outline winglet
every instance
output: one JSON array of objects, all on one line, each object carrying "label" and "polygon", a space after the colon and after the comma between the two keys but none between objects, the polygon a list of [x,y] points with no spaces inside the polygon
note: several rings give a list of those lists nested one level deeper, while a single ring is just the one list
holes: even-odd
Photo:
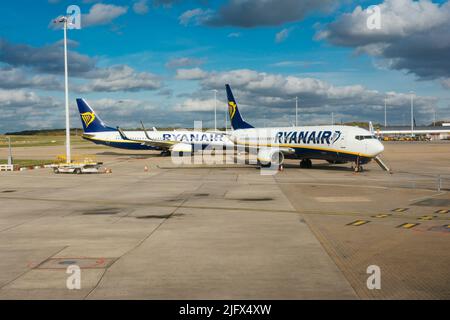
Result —
[{"label": "winglet", "polygon": [[152,140],[148,134],[148,133],[142,121],[140,121],[142,127],[146,137],[148,140]]},{"label": "winglet", "polygon": [[117,129],[120,135],[123,140],[130,140],[125,134],[123,130],[119,127],[117,127]]}]

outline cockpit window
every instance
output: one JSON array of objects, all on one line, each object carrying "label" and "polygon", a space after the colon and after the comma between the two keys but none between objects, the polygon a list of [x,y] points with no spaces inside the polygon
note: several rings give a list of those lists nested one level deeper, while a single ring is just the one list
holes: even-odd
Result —
[{"label": "cockpit window", "polygon": [[362,135],[355,136],[355,139],[358,140],[373,139],[377,139],[376,136],[370,135],[362,136],[364,135]]}]

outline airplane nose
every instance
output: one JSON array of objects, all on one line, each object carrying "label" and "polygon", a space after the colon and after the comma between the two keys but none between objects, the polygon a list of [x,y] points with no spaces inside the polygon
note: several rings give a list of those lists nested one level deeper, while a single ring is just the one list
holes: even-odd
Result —
[{"label": "airplane nose", "polygon": [[384,145],[379,141],[377,141],[377,143],[375,147],[375,154],[377,155],[383,152],[384,150]]}]

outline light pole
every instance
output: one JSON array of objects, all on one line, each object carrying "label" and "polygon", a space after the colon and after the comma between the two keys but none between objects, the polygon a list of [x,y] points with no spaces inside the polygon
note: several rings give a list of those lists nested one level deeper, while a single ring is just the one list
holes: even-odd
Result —
[{"label": "light pole", "polygon": [[297,128],[298,124],[298,98],[296,95],[296,103],[295,118],[295,125]]},{"label": "light pole", "polygon": [[415,136],[414,135],[414,92],[412,91],[410,92],[411,96],[411,137]]},{"label": "light pole", "polygon": [[214,128],[216,132],[217,130],[217,94],[218,90],[214,89],[213,92],[214,90]]},{"label": "light pole", "polygon": [[71,158],[70,135],[69,107],[68,86],[68,72],[67,49],[67,32],[69,20],[69,16],[63,16],[53,21],[56,23],[63,23],[64,27],[63,26],[64,34],[64,58],[65,80],[65,105],[66,127],[66,162],[71,164]]},{"label": "light pole", "polygon": [[227,132],[228,122],[227,123],[228,115],[228,110],[226,110],[225,115],[225,132]]},{"label": "light pole", "polygon": [[11,144],[11,139],[8,135],[7,139],[8,137],[8,144],[9,152],[8,161],[8,165],[12,165],[13,163],[12,155]]},{"label": "light pole", "polygon": [[387,125],[387,98],[385,95],[384,102],[384,126],[386,129]]}]

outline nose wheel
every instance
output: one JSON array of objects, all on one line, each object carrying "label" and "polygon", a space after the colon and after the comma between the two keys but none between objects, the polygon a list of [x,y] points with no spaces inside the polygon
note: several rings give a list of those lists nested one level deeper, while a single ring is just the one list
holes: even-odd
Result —
[{"label": "nose wheel", "polygon": [[358,154],[356,161],[355,160],[355,165],[354,172],[362,172],[364,170],[362,164],[361,166],[360,157]]},{"label": "nose wheel", "polygon": [[309,159],[302,159],[300,162],[300,168],[312,168],[312,161]]}]

